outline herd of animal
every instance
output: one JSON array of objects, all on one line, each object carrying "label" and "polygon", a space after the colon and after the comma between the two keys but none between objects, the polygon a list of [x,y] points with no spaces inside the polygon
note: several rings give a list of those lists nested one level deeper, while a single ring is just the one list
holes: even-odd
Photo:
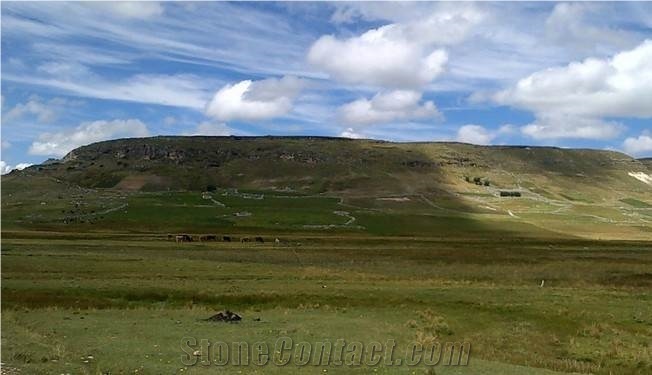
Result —
[{"label": "herd of animal", "polygon": [[[237,241],[238,238],[230,236],[204,235],[195,236],[188,234],[168,234],[167,237],[168,240],[173,240],[176,242],[190,242],[197,241],[206,242],[215,241],[230,242]],[[260,236],[253,237],[242,237],[238,240],[242,243],[252,242],[261,243],[265,242],[264,238]],[[281,241],[277,238],[274,240],[277,244]]]}]

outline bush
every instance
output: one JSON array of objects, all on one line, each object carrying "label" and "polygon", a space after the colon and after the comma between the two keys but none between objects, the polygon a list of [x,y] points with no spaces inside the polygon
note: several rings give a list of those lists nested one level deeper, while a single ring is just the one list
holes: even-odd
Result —
[{"label": "bush", "polygon": [[500,191],[500,196],[503,197],[521,197],[521,193],[517,191]]}]

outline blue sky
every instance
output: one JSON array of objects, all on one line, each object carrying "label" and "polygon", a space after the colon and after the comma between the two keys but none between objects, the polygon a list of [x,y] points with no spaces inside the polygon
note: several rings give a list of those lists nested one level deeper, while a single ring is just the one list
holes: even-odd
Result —
[{"label": "blue sky", "polygon": [[479,144],[522,144],[615,149],[637,156],[652,156],[652,3],[543,3],[485,2],[429,3],[367,2],[363,3],[151,2],[2,2],[2,172],[52,157],[58,158],[77,146],[107,139],[165,134],[186,135],[322,135],[372,138],[401,141],[434,141],[453,140]]}]

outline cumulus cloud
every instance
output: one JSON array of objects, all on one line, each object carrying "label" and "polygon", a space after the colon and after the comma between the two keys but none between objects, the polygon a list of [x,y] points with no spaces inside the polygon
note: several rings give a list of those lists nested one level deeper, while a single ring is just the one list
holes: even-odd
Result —
[{"label": "cumulus cloud", "polygon": [[469,124],[460,127],[457,132],[456,140],[460,142],[482,145],[487,145],[492,143],[496,138],[510,136],[518,132],[518,128],[511,124],[506,124],[502,125],[496,129],[489,129],[481,125]]},{"label": "cumulus cloud", "polygon": [[335,79],[349,83],[366,84],[384,87],[407,88],[414,88],[424,86],[444,71],[444,66],[448,59],[447,53],[442,49],[431,49],[415,40],[407,40],[400,30],[400,25],[390,24],[367,32],[358,37],[341,40],[331,35],[323,36],[312,45],[308,54],[308,61],[313,65],[327,72]]},{"label": "cumulus cloud", "polygon": [[556,139],[567,138],[582,139],[605,140],[612,139],[618,136],[625,128],[621,123],[592,118],[588,118],[579,116],[571,116],[560,114],[555,115],[538,115],[536,121],[521,128],[521,133],[535,139]]},{"label": "cumulus cloud", "polygon": [[376,94],[371,100],[363,98],[344,105],[339,109],[339,118],[342,123],[354,125],[360,125],[381,124],[396,121],[405,121],[429,118],[441,116],[432,100],[420,103],[422,96],[419,92],[408,90],[396,90]]},{"label": "cumulus cloud", "polygon": [[462,126],[458,129],[456,140],[460,142],[475,144],[480,145],[485,145],[490,144],[492,140],[496,137],[496,133],[492,132],[481,126],[477,125],[470,124]]},{"label": "cumulus cloud", "polygon": [[633,155],[641,155],[647,153],[652,154],[652,135],[649,131],[645,131],[637,137],[627,137],[623,143],[623,147],[626,152]]},{"label": "cumulus cloud", "polygon": [[31,163],[20,163],[13,167],[9,165],[4,161],[0,161],[0,174],[4,175],[12,171],[13,170],[22,170],[32,165]]},{"label": "cumulus cloud", "polygon": [[220,121],[241,120],[248,120],[252,121],[272,118],[285,115],[292,109],[293,101],[305,85],[305,81],[293,76],[285,76],[281,79],[273,78],[257,81],[245,80],[232,85],[226,85],[217,91],[206,107],[206,114]]},{"label": "cumulus cloud", "polygon": [[652,117],[652,40],[647,40],[634,49],[616,54],[613,58],[607,59],[590,58],[580,62],[574,62],[564,67],[552,68],[537,72],[519,81],[515,86],[493,95],[496,102],[530,110],[534,113],[538,120],[522,129],[525,134],[542,138],[579,138],[606,139],[616,136],[622,127],[616,123],[602,120],[606,117],[634,117],[645,118]]},{"label": "cumulus cloud", "polygon": [[652,108],[649,104],[652,100],[652,40],[647,40],[632,50],[619,53],[611,59],[587,59],[582,62],[575,62],[563,67],[546,69],[522,79],[513,87],[495,95],[495,99],[500,103],[509,104],[539,112],[553,111],[579,115],[602,116],[623,116],[646,117],[652,116]]},{"label": "cumulus cloud", "polygon": [[53,133],[45,133],[39,136],[37,140],[33,142],[28,152],[33,155],[63,156],[70,151],[75,148],[92,143],[106,140],[127,137],[145,137],[149,135],[149,131],[144,123],[136,119],[128,119],[126,120],[118,120],[108,121],[102,120],[82,123],[75,128]]},{"label": "cumulus cloud", "polygon": [[13,168],[12,168],[3,161],[0,161],[0,174],[4,175],[5,174],[9,173]]},{"label": "cumulus cloud", "polygon": [[365,137],[361,134],[357,132],[352,128],[347,128],[341,132],[339,136],[341,137],[348,138],[357,139],[361,139]]},{"label": "cumulus cloud", "polygon": [[346,38],[338,38],[332,35],[321,36],[311,47],[308,54],[308,62],[326,72],[336,79],[347,83],[362,84],[389,88],[415,89],[427,85],[443,72],[448,61],[448,54],[443,47],[459,44],[469,36],[473,28],[485,20],[487,14],[474,4],[360,3],[337,4],[333,19],[337,22],[346,22],[360,17],[366,20],[378,19],[391,20],[395,22],[368,31],[358,36]]}]

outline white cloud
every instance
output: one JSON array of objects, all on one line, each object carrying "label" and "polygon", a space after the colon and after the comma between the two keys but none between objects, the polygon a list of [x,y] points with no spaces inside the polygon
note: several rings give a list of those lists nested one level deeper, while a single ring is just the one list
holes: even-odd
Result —
[{"label": "white cloud", "polygon": [[365,99],[359,99],[350,103],[346,104],[340,108],[339,113],[340,121],[346,124],[359,125],[381,124],[396,121],[404,121],[429,118],[440,116],[440,114],[432,101],[420,103],[422,95],[418,92],[409,90],[397,90],[376,94],[371,100]]},{"label": "white cloud", "polygon": [[[98,48],[94,40],[108,41],[100,48],[107,58],[127,59],[138,67],[144,58],[177,63],[187,63],[232,70],[240,73],[276,75],[292,74],[306,76],[303,64],[306,49],[317,36],[311,24],[300,24],[291,19],[279,16],[278,12],[226,2],[198,2],[194,4],[161,4],[139,1],[126,6],[119,2],[103,3],[89,2],[25,2],[3,3],[3,38],[10,38],[13,42],[32,45],[35,40],[51,45],[55,48],[68,45],[65,49],[86,49],[85,53],[74,54],[90,57],[76,60],[92,66],[93,54]],[[163,10],[163,16],[157,16],[159,8]],[[84,44],[79,42],[80,35],[84,37]],[[3,63],[3,79],[7,72]]]},{"label": "white cloud", "polygon": [[203,109],[209,96],[208,87],[211,83],[206,80],[190,74],[165,75],[159,74],[139,74],[118,80],[105,78],[95,74],[86,66],[76,63],[51,62],[43,64],[37,68],[37,74],[31,75],[21,75],[3,74],[3,80],[48,87],[55,88],[74,95],[95,98],[136,102],[188,108],[199,110]]},{"label": "white cloud", "polygon": [[647,153],[652,153],[652,135],[649,131],[645,131],[637,137],[627,137],[623,143],[623,147],[626,152],[633,155],[641,155]]},{"label": "white cloud", "polygon": [[622,48],[627,48],[632,45],[635,36],[623,30],[596,25],[595,21],[604,18],[604,12],[608,10],[608,5],[587,2],[577,3],[557,3],[545,22],[545,34],[554,44],[568,47],[577,51],[594,52],[603,49],[608,50],[615,46]]},{"label": "white cloud", "polygon": [[456,140],[462,142],[480,145],[485,145],[490,144],[492,140],[496,137],[496,134],[479,125],[468,124],[463,126],[458,129]]},{"label": "white cloud", "polygon": [[98,1],[93,1],[85,4],[88,6],[95,7],[101,10],[120,17],[139,19],[147,19],[153,17],[162,15],[164,12],[164,8],[160,3],[153,1],[114,1],[110,2]]},{"label": "white cloud", "polygon": [[444,66],[448,59],[447,53],[442,49],[429,48],[417,40],[408,40],[401,30],[401,25],[391,24],[367,32],[358,37],[340,40],[331,35],[323,36],[312,45],[308,54],[308,61],[313,65],[327,72],[334,78],[343,82],[397,88],[415,88],[422,87],[443,72]]},{"label": "white cloud", "polygon": [[395,39],[415,40],[422,44],[431,44],[446,45],[457,44],[466,38],[474,26],[482,22],[486,16],[484,11],[474,4],[470,3],[463,4],[416,2],[361,2],[347,3],[334,3],[336,9],[331,18],[334,23],[348,23],[358,19],[369,21],[381,20],[392,21],[395,26],[392,32]]},{"label": "white cloud", "polygon": [[3,123],[9,123],[29,115],[33,116],[39,123],[49,123],[56,119],[57,115],[55,108],[65,103],[65,100],[58,98],[53,99],[47,102],[44,101],[38,97],[33,96],[26,102],[17,104],[5,114],[3,116]]},{"label": "white cloud", "polygon": [[604,121],[599,119],[576,116],[568,116],[561,114],[555,115],[539,115],[534,123],[521,127],[521,132],[525,135],[535,139],[556,139],[567,138],[582,139],[605,140],[612,139],[616,137],[624,130],[624,126],[618,122]]},{"label": "white cloud", "polygon": [[1,142],[1,150],[5,150],[11,148],[12,144],[9,141],[3,140]]},{"label": "white cloud", "polygon": [[12,169],[11,167],[6,164],[6,162],[2,161],[0,161],[0,174],[4,175],[5,174],[9,173]]},{"label": "white cloud", "polygon": [[362,2],[333,2],[332,5],[335,9],[330,20],[336,24],[342,24],[353,23],[359,20],[368,21],[376,21],[380,20],[398,22],[412,19],[432,10],[426,2]]},{"label": "white cloud", "polygon": [[469,124],[460,127],[457,132],[456,140],[460,142],[482,145],[487,145],[492,143],[496,138],[514,135],[518,131],[518,127],[511,124],[506,124],[502,125],[496,129],[489,129],[479,125]]},{"label": "white cloud", "polygon": [[646,118],[652,116],[652,51],[652,40],[647,40],[634,49],[619,53],[610,59],[587,59],[582,62],[574,62],[564,67],[545,69],[520,80],[515,86],[493,95],[496,102],[530,110],[535,113],[538,121],[523,128],[523,133],[536,138],[574,138],[607,139],[617,136],[622,128],[620,124],[603,120],[604,117],[633,117]]},{"label": "white cloud", "polygon": [[233,134],[234,130],[230,128],[224,123],[220,123],[202,122],[197,127],[194,132],[186,135],[216,136],[228,136]]},{"label": "white cloud", "polygon": [[360,139],[365,138],[362,134],[358,133],[352,128],[348,128],[341,132],[339,136],[342,137],[356,139]]},{"label": "white cloud", "polygon": [[75,148],[92,143],[106,140],[127,137],[145,137],[150,135],[146,125],[139,120],[133,119],[119,120],[108,121],[102,120],[82,123],[75,128],[65,130],[55,133],[45,133],[39,136],[37,140],[33,142],[28,152],[33,155],[44,155],[63,156],[70,151]]},{"label": "white cloud", "polygon": [[575,62],[560,68],[552,68],[541,71],[522,79],[513,87],[496,94],[494,98],[500,103],[509,104],[539,112],[557,112],[570,114],[594,116],[621,116],[648,117],[652,116],[652,108],[649,104],[652,100],[652,40],[647,40],[632,50],[619,53],[611,59],[587,59],[582,62]]},{"label": "white cloud", "polygon": [[13,168],[17,170],[22,170],[34,164],[28,163],[19,163]]},{"label": "white cloud", "polygon": [[632,50],[619,53],[611,59],[587,59],[582,62],[574,62],[564,67],[545,69],[522,79],[513,87],[495,94],[496,101],[540,112],[552,111],[570,114],[593,116],[621,116],[644,117],[652,116],[652,108],[649,104],[652,100],[652,40],[648,40]]},{"label": "white cloud", "polygon": [[32,165],[33,164],[27,163],[20,163],[13,167],[7,164],[3,161],[0,161],[0,174],[4,175],[12,171],[13,170],[22,170]]},{"label": "white cloud", "polygon": [[485,15],[475,4],[416,4],[378,3],[350,4],[337,4],[333,19],[338,22],[346,22],[356,18],[394,20],[395,22],[367,31],[357,37],[341,38],[331,35],[325,35],[318,39],[310,48],[307,59],[314,66],[330,74],[332,78],[347,83],[368,85],[386,88],[415,89],[422,88],[431,82],[443,72],[448,59],[448,53],[441,47],[458,44],[468,37],[473,27],[484,21]]},{"label": "white cloud", "polygon": [[286,114],[292,109],[293,101],[305,85],[304,80],[291,76],[286,76],[280,79],[273,78],[257,81],[245,80],[232,85],[226,85],[216,92],[213,98],[206,107],[206,114],[220,121],[241,120],[262,120],[282,116]]}]

